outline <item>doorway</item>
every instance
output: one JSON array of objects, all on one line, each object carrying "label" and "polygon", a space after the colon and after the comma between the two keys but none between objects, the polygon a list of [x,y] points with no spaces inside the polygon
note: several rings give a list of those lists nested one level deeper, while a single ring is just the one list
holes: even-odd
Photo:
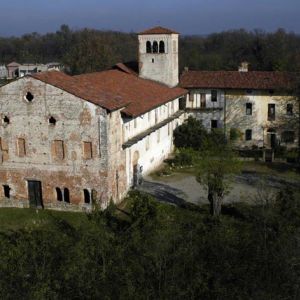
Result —
[{"label": "doorway", "polygon": [[277,143],[276,133],[275,129],[268,129],[267,134],[267,142],[269,147],[273,149],[276,147]]},{"label": "doorway", "polygon": [[30,207],[35,208],[43,208],[42,191],[41,181],[37,181],[29,180],[28,183],[28,194]]}]

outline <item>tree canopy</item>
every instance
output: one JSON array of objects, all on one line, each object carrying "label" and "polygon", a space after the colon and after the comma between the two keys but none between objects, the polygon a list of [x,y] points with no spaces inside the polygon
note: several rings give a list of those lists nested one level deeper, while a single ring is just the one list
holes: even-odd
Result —
[{"label": "tree canopy", "polygon": [[[72,30],[66,25],[62,25],[59,30],[54,33],[40,34],[34,32],[18,37],[0,37],[0,64],[7,64],[14,60],[20,63],[46,63],[54,61],[59,61],[69,66],[72,74],[84,73],[94,71],[101,71],[121,61],[125,62],[137,60],[138,41],[135,33],[126,33],[88,29]],[[191,69],[210,70],[236,70],[242,61],[248,61],[252,70],[300,71],[300,35],[280,29],[275,32],[268,33],[261,30],[249,31],[241,29],[211,34],[206,36],[181,36],[179,53],[180,69],[188,65]]]}]

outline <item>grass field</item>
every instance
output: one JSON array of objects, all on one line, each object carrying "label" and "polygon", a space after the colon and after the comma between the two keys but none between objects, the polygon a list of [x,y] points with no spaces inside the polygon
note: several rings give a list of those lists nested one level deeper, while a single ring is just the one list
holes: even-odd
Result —
[{"label": "grass field", "polygon": [[84,226],[87,221],[87,216],[85,213],[71,212],[65,212],[49,210],[39,210],[28,208],[0,208],[0,232],[12,230],[16,230],[26,228],[41,226],[51,227],[56,223],[65,221],[75,227]]}]

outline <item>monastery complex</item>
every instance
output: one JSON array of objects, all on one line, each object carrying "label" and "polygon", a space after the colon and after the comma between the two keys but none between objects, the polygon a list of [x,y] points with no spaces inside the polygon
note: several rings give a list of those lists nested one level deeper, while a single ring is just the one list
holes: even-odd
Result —
[{"label": "monastery complex", "polygon": [[104,209],[112,199],[116,203],[120,202],[135,183],[139,174],[147,174],[159,166],[173,150],[173,130],[183,122],[190,115],[200,120],[207,129],[222,128],[228,137],[233,130],[239,131],[241,137],[236,144],[240,147],[272,148],[279,144],[289,148],[298,147],[298,122],[293,122],[299,114],[298,102],[292,93],[294,82],[294,74],[281,72],[263,72],[249,71],[247,63],[243,63],[238,71],[197,71],[185,69],[179,77],[178,51],[179,33],[159,26],[138,34],[139,49],[138,70],[134,70],[124,63],[120,63],[106,71],[72,76],[56,70],[30,74],[6,84],[0,88],[0,206],[13,207],[31,207],[70,210],[90,210],[94,200]]}]

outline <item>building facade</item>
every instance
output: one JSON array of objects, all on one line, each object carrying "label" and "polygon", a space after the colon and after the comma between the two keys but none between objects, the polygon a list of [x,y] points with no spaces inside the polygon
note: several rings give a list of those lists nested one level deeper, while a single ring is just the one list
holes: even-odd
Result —
[{"label": "building facade", "polygon": [[39,207],[68,210],[90,210],[94,201],[105,208],[111,200],[117,203],[125,196],[129,188],[137,183],[140,174],[147,174],[159,165],[173,150],[173,129],[184,121],[184,111],[180,109],[180,104],[187,93],[184,89],[176,87],[170,88],[166,84],[142,78],[121,63],[110,70],[96,73],[71,76],[56,71],[42,72],[25,76],[5,85],[0,88],[0,112],[1,116],[0,133],[0,206],[29,207]]},{"label": "building facade", "polygon": [[[58,71],[39,72],[27,75],[0,87],[0,206],[23,207],[39,207],[68,210],[90,210],[94,202],[104,209],[111,200],[117,203],[122,200],[130,188],[139,183],[140,176],[154,171],[173,150],[173,130],[191,115],[201,120],[207,129],[222,128],[229,138],[234,130],[240,134],[236,145],[240,147],[272,147],[279,143],[292,147],[297,144],[298,126],[294,121],[299,117],[297,99],[291,95],[289,87],[292,81],[291,74],[272,72],[248,72],[245,66],[236,72],[221,72],[185,71],[178,82],[178,33],[161,27],[156,27],[138,34],[139,44],[139,73],[121,63],[106,71],[74,76],[70,76]],[[19,64],[11,63],[8,74],[15,74]]]},{"label": "building facade", "polygon": [[223,128],[228,138],[236,137],[235,144],[238,147],[247,148],[252,147],[269,148],[273,148],[280,145],[289,148],[293,148],[298,146],[299,127],[299,101],[296,95],[292,95],[295,84],[296,74],[281,72],[268,72],[248,71],[247,65],[244,62],[238,71],[190,71],[186,70],[181,76],[180,85],[189,90],[187,105],[188,112],[200,120],[207,129],[216,128]]}]

